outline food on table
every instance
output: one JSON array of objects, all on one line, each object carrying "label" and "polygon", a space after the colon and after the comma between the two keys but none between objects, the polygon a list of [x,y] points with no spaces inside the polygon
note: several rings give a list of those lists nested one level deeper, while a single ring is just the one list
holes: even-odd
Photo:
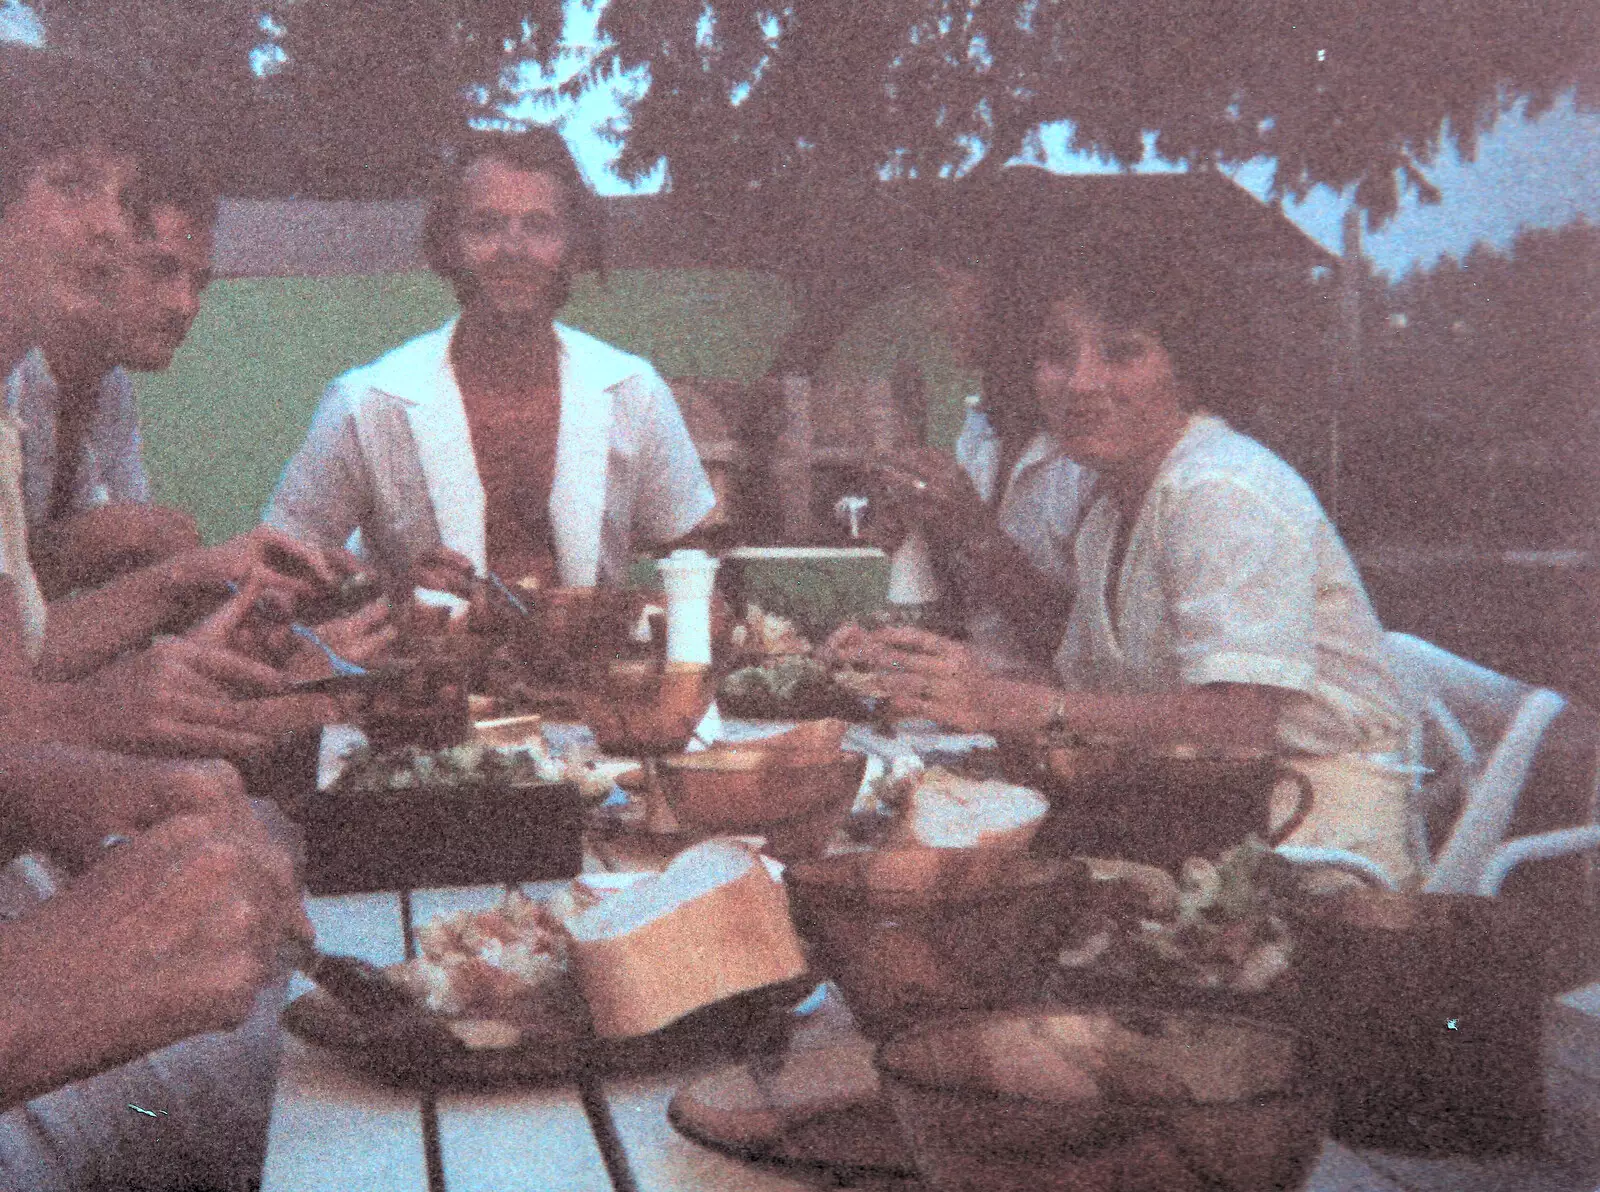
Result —
[{"label": "food on table", "polygon": [[897,827],[890,835],[891,845],[946,849],[959,848],[1026,848],[1050,804],[1038,791],[992,779],[983,780],[964,777],[939,767],[928,768],[904,796]]},{"label": "food on table", "polygon": [[751,603],[746,606],[744,619],[732,626],[728,636],[729,643],[737,653],[768,656],[782,655],[803,656],[811,653],[812,645],[789,619],[763,610],[759,604]]},{"label": "food on table", "polygon": [[743,842],[726,838],[706,841],[679,854],[662,873],[646,875],[618,892],[561,913],[571,971],[589,1006],[596,1033],[602,1037],[624,1037],[652,1032],[700,1007],[733,995],[800,976],[806,965],[791,921],[785,889],[753,847]]},{"label": "food on table", "polygon": [[485,745],[501,747],[522,746],[543,746],[542,729],[543,717],[535,714],[500,717],[475,717],[472,726],[472,740]]},{"label": "food on table", "polygon": [[541,739],[511,748],[474,742],[433,750],[411,745],[380,749],[361,745],[345,756],[343,768],[329,791],[343,793],[419,790],[467,792],[485,786],[536,786],[559,782],[573,782],[584,796],[594,801],[610,794],[613,784],[612,772],[585,759],[556,757]]},{"label": "food on table", "polygon": [[1254,838],[1225,853],[1217,864],[1198,857],[1186,862],[1176,880],[1161,869],[1124,862],[1089,861],[1085,909],[1058,960],[1063,968],[1131,982],[1171,984],[1253,994],[1270,988],[1289,971],[1293,950],[1288,913],[1300,894],[1300,872]]},{"label": "food on table", "polygon": [[420,956],[386,971],[430,1010],[452,1020],[448,1025],[470,1047],[515,1046],[523,1028],[537,1025],[549,1014],[554,984],[566,971],[564,932],[547,907],[513,891],[499,907],[450,914],[429,922],[416,931]]},{"label": "food on table", "polygon": [[839,681],[846,672],[835,673],[824,663],[799,655],[786,655],[732,671],[723,681],[718,692],[719,705],[730,715],[760,719],[807,719],[836,716],[849,720],[870,719],[871,707],[864,699]]}]

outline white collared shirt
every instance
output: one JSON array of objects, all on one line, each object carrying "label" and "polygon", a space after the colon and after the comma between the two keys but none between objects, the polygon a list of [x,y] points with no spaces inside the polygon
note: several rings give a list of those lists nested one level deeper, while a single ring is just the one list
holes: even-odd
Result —
[{"label": "white collared shirt", "polygon": [[[80,513],[109,502],[147,504],[150,500],[150,485],[144,462],[134,387],[128,373],[119,366],[106,373],[99,382],[95,412],[83,444],[83,455],[75,477],[70,512]],[[23,466],[21,483],[28,524],[36,529],[47,520],[58,459],[59,386],[42,351],[35,347],[12,369],[5,382],[6,409],[19,423]]]},{"label": "white collared shirt", "polygon": [[20,428],[14,416],[0,412],[0,573],[10,577],[16,586],[16,597],[24,638],[24,646],[29,659],[37,659],[46,629],[47,607],[31,564],[22,488],[23,460]]},{"label": "white collared shirt", "polygon": [[1104,493],[1087,509],[1074,549],[1079,591],[1055,665],[1069,689],[1138,695],[1214,683],[1243,683],[1292,691],[1279,721],[1279,746],[1292,752],[1326,755],[1392,748],[1408,728],[1403,699],[1383,657],[1383,632],[1347,550],[1305,481],[1270,450],[1209,415],[1195,415],[1156,476],[1137,514],[1118,575],[1109,573],[1121,512]]},{"label": "white collared shirt", "polygon": [[[305,541],[327,548],[341,547],[359,529],[362,551],[392,574],[404,575],[419,556],[441,545],[467,556],[482,573],[486,562],[483,488],[472,450],[465,408],[448,358],[455,319],[330,383],[303,446],[288,465],[263,520]],[[671,391],[648,362],[558,323],[561,411],[549,512],[561,583],[569,587],[624,583],[637,536],[666,543],[688,532],[708,514],[716,501]]]}]

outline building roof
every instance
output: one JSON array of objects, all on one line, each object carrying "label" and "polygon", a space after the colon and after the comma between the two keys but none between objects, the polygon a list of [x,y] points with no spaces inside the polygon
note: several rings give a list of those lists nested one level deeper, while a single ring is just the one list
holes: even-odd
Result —
[{"label": "building roof", "polygon": [[[917,188],[885,186],[854,198],[815,202],[787,225],[775,226],[755,202],[746,213],[694,211],[667,194],[605,198],[609,266],[616,268],[748,268],[787,273],[816,267],[819,258],[846,258],[888,268],[927,247],[958,245],[975,256],[984,256],[998,235],[1025,228],[1034,239],[1094,223],[1143,227],[1174,221],[1196,240],[1244,266],[1309,268],[1333,257],[1283,215],[1219,173],[1060,175],[1021,166],[982,183]],[[418,245],[425,202],[416,199],[387,201],[225,200],[222,205],[214,258],[221,276],[312,276],[398,272],[424,268]]]}]

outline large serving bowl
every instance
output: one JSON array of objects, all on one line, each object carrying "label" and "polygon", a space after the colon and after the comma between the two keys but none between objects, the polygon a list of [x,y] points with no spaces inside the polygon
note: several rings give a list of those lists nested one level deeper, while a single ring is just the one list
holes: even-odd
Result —
[{"label": "large serving bowl", "polygon": [[1303,1040],[1293,1033],[1240,1019],[1177,1013],[1111,1009],[1081,1012],[1030,1010],[962,1016],[910,1028],[881,1043],[875,1058],[885,1091],[905,1131],[925,1181],[940,1192],[1100,1192],[1281,1192],[1301,1187],[1322,1145],[1323,1103],[1311,1082]]},{"label": "large serving bowl", "polygon": [[1059,745],[1044,742],[1005,740],[998,751],[1000,768],[1010,780],[1038,788],[1050,799],[1052,810],[1039,832],[1037,849],[1052,854],[1118,857],[1174,869],[1190,856],[1215,856],[1253,833],[1272,844],[1281,843],[1302,823],[1313,803],[1310,781],[1269,752],[1206,753],[1178,748],[1155,750],[1114,743]]},{"label": "large serving bowl", "polygon": [[863,1030],[880,1038],[929,1010],[1016,1005],[1037,999],[1048,977],[1059,945],[1056,927],[1065,921],[1061,906],[1080,885],[1079,864],[1071,861],[1037,859],[1015,851],[986,849],[907,849],[844,854],[790,864],[785,876],[797,928],[813,952],[812,968],[836,981]]},{"label": "large serving bowl", "polygon": [[657,770],[662,793],[680,828],[697,833],[761,834],[767,838],[766,851],[780,860],[790,861],[819,854],[849,811],[860,787],[867,760],[865,754],[836,751],[829,753],[793,752],[778,748],[743,747],[714,749],[659,759]]}]

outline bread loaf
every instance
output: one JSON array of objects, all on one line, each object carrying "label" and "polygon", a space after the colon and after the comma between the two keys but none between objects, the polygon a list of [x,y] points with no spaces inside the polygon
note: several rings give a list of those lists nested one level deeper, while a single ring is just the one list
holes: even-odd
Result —
[{"label": "bread loaf", "polygon": [[598,1036],[626,1037],[655,1031],[695,1009],[740,993],[800,976],[806,966],[792,925],[785,890],[750,843],[717,837],[682,852],[660,874],[647,876],[586,906],[571,907],[562,920],[569,937],[568,966],[588,1004]]},{"label": "bread loaf", "polygon": [[902,846],[918,846],[932,848],[1026,848],[1048,808],[1048,802],[1037,791],[993,780],[973,781],[936,768],[926,772],[906,802],[896,843]]}]

